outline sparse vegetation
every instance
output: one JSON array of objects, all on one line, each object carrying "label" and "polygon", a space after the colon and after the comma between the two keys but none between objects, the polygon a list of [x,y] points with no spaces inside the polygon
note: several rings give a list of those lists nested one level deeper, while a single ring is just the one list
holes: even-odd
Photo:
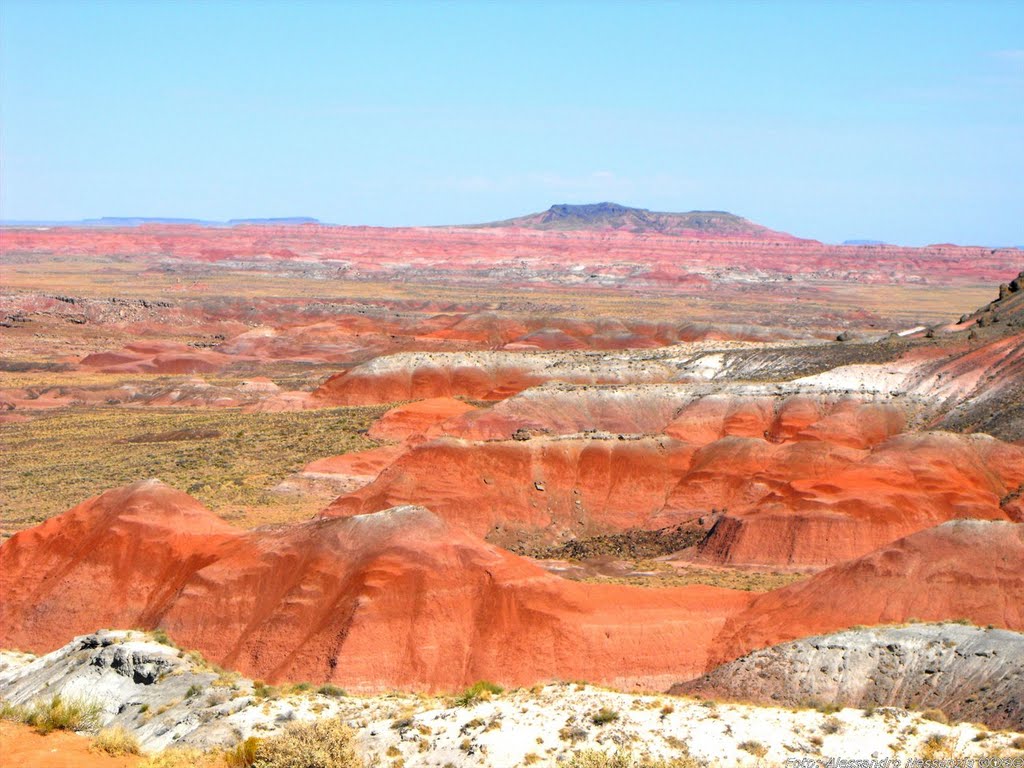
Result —
[{"label": "sparse vegetation", "polygon": [[139,768],[221,768],[223,761],[217,756],[212,755],[198,749],[185,747],[174,747],[155,754],[141,763]]},{"label": "sparse vegetation", "polygon": [[347,692],[343,689],[335,685],[329,684],[325,684],[317,687],[317,693],[324,696],[333,697],[343,697],[347,695]]},{"label": "sparse vegetation", "polygon": [[622,750],[609,753],[596,750],[585,750],[573,753],[567,764],[568,768],[698,768],[703,764],[688,755],[668,760],[652,758],[648,756],[636,756],[631,752]]},{"label": "sparse vegetation", "polygon": [[151,637],[155,642],[171,647],[176,648],[179,647],[174,643],[163,629],[158,628],[149,633]]},{"label": "sparse vegetation", "polygon": [[758,758],[764,757],[768,751],[767,747],[758,741],[748,740],[738,744],[738,748]]},{"label": "sparse vegetation", "polygon": [[289,723],[281,733],[264,740],[257,746],[253,768],[361,768],[363,762],[354,749],[352,731],[337,718],[315,720],[307,723]]},{"label": "sparse vegetation", "polygon": [[619,712],[615,710],[605,707],[603,707],[591,717],[591,721],[596,725],[604,725],[608,723],[613,722],[619,719]]},{"label": "sparse vegetation", "polygon": [[842,723],[837,717],[828,717],[823,722],[821,726],[822,732],[829,735],[839,733],[843,727]]},{"label": "sparse vegetation", "polygon": [[921,715],[924,719],[942,724],[948,724],[949,721],[947,715],[939,709],[932,708],[924,711]]},{"label": "sparse vegetation", "polygon": [[18,706],[5,703],[0,707],[0,718],[24,723],[32,727],[39,733],[44,735],[55,730],[78,731],[88,731],[97,728],[101,709],[98,703],[84,699],[55,695],[47,701],[39,700],[28,706]]},{"label": "sparse vegetation", "polygon": [[928,761],[950,757],[953,751],[950,738],[939,734],[932,734],[925,739],[920,748],[919,755],[922,759]]},{"label": "sparse vegetation", "polygon": [[257,753],[261,740],[255,737],[249,737],[235,745],[233,748],[226,750],[223,756],[227,768],[251,768],[256,760]]},{"label": "sparse vegetation", "polygon": [[684,568],[676,568],[662,561],[640,560],[633,564],[636,575],[614,577],[604,576],[590,576],[580,579],[584,582],[618,584],[657,588],[683,586],[699,584],[749,591],[768,591],[788,585],[805,578],[806,573],[760,572],[731,568],[703,568],[691,565]]},{"label": "sparse vegetation", "polygon": [[[0,504],[0,529],[24,528],[59,513],[95,494],[153,476],[191,495],[223,517],[246,525],[302,520],[321,507],[325,500],[314,495],[284,495],[271,490],[282,480],[316,458],[373,447],[376,443],[361,434],[385,408],[343,408],[287,413],[243,413],[238,409],[218,409],[92,407],[67,409],[39,415],[27,422],[5,425],[3,452],[9,458],[0,469],[0,485],[5,489]],[[204,430],[218,433],[219,437],[151,443],[126,443],[124,438],[172,430]],[[59,472],[55,469],[53,456],[60,456]]]},{"label": "sparse vegetation", "polygon": [[253,694],[256,699],[275,699],[278,695],[278,690],[276,687],[267,685],[263,680],[255,680],[253,683]]},{"label": "sparse vegetation", "polygon": [[140,754],[140,745],[135,735],[123,727],[118,725],[100,730],[95,739],[94,743],[97,748],[113,756]]},{"label": "sparse vegetation", "polygon": [[588,731],[581,726],[569,722],[559,730],[559,736],[562,741],[566,741],[573,743],[586,739],[588,735]]},{"label": "sparse vegetation", "polygon": [[393,721],[391,725],[391,729],[402,731],[409,729],[416,723],[411,717],[405,717]]},{"label": "sparse vegetation", "polygon": [[468,688],[454,699],[459,706],[470,706],[480,701],[488,699],[495,695],[501,694],[505,689],[501,686],[487,680],[481,680]]}]

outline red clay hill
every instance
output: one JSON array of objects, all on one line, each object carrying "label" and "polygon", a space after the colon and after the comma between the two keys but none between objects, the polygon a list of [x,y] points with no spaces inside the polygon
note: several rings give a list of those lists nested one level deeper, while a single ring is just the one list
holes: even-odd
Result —
[{"label": "red clay hill", "polygon": [[[582,434],[550,437],[516,433],[515,439],[470,440],[442,437],[411,445],[372,482],[335,501],[324,514],[348,516],[415,502],[491,541],[515,548],[538,543],[553,545],[569,539],[639,529],[658,530],[702,519],[718,521],[696,552],[697,559],[711,564],[822,567],[864,554],[908,534],[953,519],[1012,520],[1016,514],[1005,501],[1024,484],[1024,448],[986,436],[943,433],[904,433],[906,415],[891,403],[803,396],[736,398],[713,396],[691,401],[665,429],[668,435]],[[474,425],[475,410],[430,427],[431,432],[458,430],[463,419]]]},{"label": "red clay hill", "polygon": [[355,690],[408,689],[454,689],[484,678],[515,685],[556,678],[585,679],[617,685],[664,686],[704,670],[710,641],[728,615],[745,607],[751,594],[701,586],[660,590],[569,582],[551,575],[527,560],[490,545],[419,507],[406,506],[348,519],[324,519],[273,530],[247,532],[232,528],[187,496],[155,481],[145,481],[92,499],[34,529],[18,533],[0,548],[0,646],[46,652],[99,625],[165,629],[175,641],[221,664],[264,679],[333,681]]},{"label": "red clay hill", "polygon": [[731,617],[715,641],[712,666],[742,656],[752,650],[801,637],[826,633],[847,627],[900,623],[910,620],[933,621],[952,619],[1022,631],[1024,626],[1024,524],[967,520],[956,520],[913,534],[860,558],[842,563],[805,580],[757,597],[746,610]]},{"label": "red clay hill", "polygon": [[151,480],[98,496],[34,529],[17,534],[0,548],[0,646],[48,651],[98,626],[161,627],[183,646],[200,650],[210,660],[268,680],[333,681],[355,690],[458,688],[483,677],[514,685],[567,677],[615,685],[665,688],[754,647],[854,623],[957,618],[1023,629],[1024,575],[1019,567],[1024,553],[1021,524],[959,520],[922,532],[789,587],[761,595],[702,586],[655,589],[569,582],[551,575],[525,559],[488,544],[420,507],[406,506],[346,519],[323,519],[285,527],[247,532],[228,526],[185,495]]}]

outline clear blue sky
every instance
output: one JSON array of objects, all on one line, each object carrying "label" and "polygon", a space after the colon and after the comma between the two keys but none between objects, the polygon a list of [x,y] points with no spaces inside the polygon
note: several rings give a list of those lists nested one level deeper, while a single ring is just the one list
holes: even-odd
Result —
[{"label": "clear blue sky", "polygon": [[521,215],[555,203],[610,200],[660,210],[727,209],[777,229],[829,241],[869,238],[905,243],[1024,244],[1024,2],[906,3],[494,3],[58,2],[6,0],[0,6],[0,216],[5,219],[73,219],[106,215],[155,215],[222,219],[247,216],[311,215],[333,223],[386,225],[466,223]]}]

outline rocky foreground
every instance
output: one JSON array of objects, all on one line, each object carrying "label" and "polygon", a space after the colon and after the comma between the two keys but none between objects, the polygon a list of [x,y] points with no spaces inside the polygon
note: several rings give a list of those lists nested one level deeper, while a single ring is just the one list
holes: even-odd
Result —
[{"label": "rocky foreground", "polygon": [[[208,750],[229,747],[248,737],[266,738],[293,721],[337,716],[356,730],[357,743],[368,764],[401,760],[407,766],[474,766],[555,765],[581,750],[626,751],[658,758],[693,758],[698,765],[777,765],[793,757],[900,758],[1021,757],[1024,737],[1011,731],[994,732],[981,725],[946,724],[942,712],[913,712],[897,707],[858,709],[810,708],[815,702],[802,702],[803,709],[714,702],[680,696],[623,694],[580,683],[558,683],[504,692],[479,686],[461,695],[445,697],[395,694],[356,698],[334,688],[299,685],[274,688],[210,666],[199,656],[159,642],[142,632],[106,631],[81,637],[43,658],[9,651],[0,655],[0,698],[15,706],[54,696],[99,702],[101,726],[120,725],[135,734],[146,752],[188,745]],[[1020,635],[1001,633],[985,641],[988,648],[1019,648]],[[949,625],[919,630],[952,637],[961,629]],[[867,636],[858,642],[876,642]]]}]

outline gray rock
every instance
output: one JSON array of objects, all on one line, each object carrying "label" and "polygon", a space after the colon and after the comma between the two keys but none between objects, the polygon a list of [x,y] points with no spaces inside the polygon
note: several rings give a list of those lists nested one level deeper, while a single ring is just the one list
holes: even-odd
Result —
[{"label": "gray rock", "polygon": [[852,707],[889,706],[942,710],[950,719],[983,723],[993,728],[1024,729],[1024,633],[947,623],[853,629],[824,636],[811,637],[760,650],[721,666],[702,677],[674,686],[670,692],[793,706],[829,703]]},{"label": "gray rock", "polygon": [[176,743],[192,743],[206,747],[232,744],[238,739],[223,718],[251,704],[252,682],[236,675],[224,676],[209,667],[198,657],[152,640],[145,633],[126,631],[102,631],[91,635],[81,636],[57,651],[37,658],[8,653],[0,654],[0,699],[15,705],[25,705],[57,695],[94,702],[101,707],[101,726],[120,725],[133,732],[146,749],[160,749]]}]

